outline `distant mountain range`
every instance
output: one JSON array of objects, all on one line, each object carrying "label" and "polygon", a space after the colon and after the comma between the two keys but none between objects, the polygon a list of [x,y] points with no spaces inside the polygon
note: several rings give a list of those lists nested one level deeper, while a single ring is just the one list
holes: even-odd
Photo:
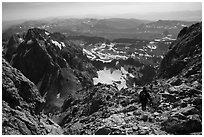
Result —
[{"label": "distant mountain range", "polygon": [[129,14],[123,14],[119,16],[122,18],[128,18],[137,17],[139,19],[144,19],[153,20],[153,21],[161,19],[166,20],[178,20],[178,19],[182,21],[197,21],[197,22],[202,20],[202,10],[191,11],[189,10],[187,11],[182,11],[166,12],[156,12],[140,14],[134,14],[136,13],[131,14],[127,13]]},{"label": "distant mountain range", "polygon": [[[9,29],[3,28],[3,38],[3,39],[7,39],[14,33],[19,33],[26,32],[28,29],[36,27],[38,28],[45,29],[51,32],[59,32],[67,36],[76,36],[80,35],[89,36],[94,36],[103,37],[110,40],[121,38],[142,39],[152,40],[152,39],[156,38],[160,35],[165,31],[169,31],[175,39],[178,33],[183,27],[188,26],[196,22],[178,21],[164,20],[154,21],[134,19],[111,18],[109,19],[90,19],[92,18],[78,19],[73,18],[65,19],[60,19],[54,18],[56,19],[52,19],[29,21],[24,22],[17,25],[14,25],[8,28]],[[3,22],[3,27],[7,25],[4,24],[6,22]]]}]

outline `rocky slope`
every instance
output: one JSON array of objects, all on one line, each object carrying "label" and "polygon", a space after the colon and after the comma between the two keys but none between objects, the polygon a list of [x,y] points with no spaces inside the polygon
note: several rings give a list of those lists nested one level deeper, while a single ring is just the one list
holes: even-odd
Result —
[{"label": "rocky slope", "polygon": [[[185,75],[190,75],[195,74],[200,71],[201,71],[201,66],[197,66],[200,65],[201,65],[202,49],[202,29],[201,24],[195,24],[188,28],[187,27],[183,28],[179,34],[178,35],[177,41],[176,41],[169,47],[169,51],[168,52],[165,56],[161,63],[160,68],[160,73],[159,75],[160,77],[169,78],[173,76],[177,75],[182,72],[181,71],[192,69],[193,72],[190,73]],[[197,67],[197,69],[195,68],[188,68],[191,67]],[[185,77],[188,78],[188,76]]]},{"label": "rocky slope", "polygon": [[2,134],[7,135],[19,135],[23,134],[26,135],[35,134],[33,135],[42,134],[55,134],[55,135],[64,133],[60,126],[55,123],[45,115],[40,114],[39,108],[45,103],[45,101],[41,96],[36,86],[19,71],[20,70],[15,69],[8,64],[3,58],[2,60]]},{"label": "rocky slope", "polygon": [[[10,63],[14,66],[19,67],[23,73],[36,84],[40,90],[41,95],[45,95],[46,101],[51,94],[55,96],[47,101],[47,112],[51,113],[48,117],[61,126],[65,134],[72,135],[134,135],[147,135],[202,134],[202,68],[201,70],[202,62],[202,25],[199,23],[188,28],[184,28],[179,34],[177,40],[171,44],[167,53],[161,63],[157,79],[146,85],[152,90],[151,95],[153,101],[151,105],[149,103],[146,111],[141,111],[141,106],[138,101],[138,96],[143,87],[137,85],[133,88],[124,88],[119,90],[116,85],[96,84],[98,85],[85,86],[92,78],[88,69],[92,68],[87,58],[83,54],[82,49],[77,50],[78,47],[71,45],[71,43],[64,41],[60,34],[49,34],[45,31],[41,31],[37,29],[31,29],[27,34],[24,42],[20,44]],[[74,87],[72,94],[66,94],[69,88],[73,86],[72,79],[79,80],[79,85]],[[40,72],[46,72],[46,75],[40,78],[42,74],[35,70],[37,65]],[[85,67],[77,61],[86,62]],[[49,84],[45,83],[51,79],[54,80]],[[44,83],[39,83],[40,79],[44,79]],[[38,62],[45,65],[41,68]],[[47,70],[51,70],[56,73],[51,73]],[[54,100],[55,104],[48,102]],[[68,78],[68,83],[63,80]],[[41,85],[45,86],[43,91]],[[2,112],[6,116],[9,114]],[[64,42],[65,48],[61,42]],[[81,78],[80,72],[83,74]],[[29,64],[30,60],[33,63]],[[40,54],[45,52],[47,54]],[[53,105],[52,108],[48,106]],[[10,100],[4,99],[9,102]],[[42,110],[38,107],[39,111]],[[53,52],[58,54],[52,54]],[[47,63],[47,57],[49,61]]]},{"label": "rocky slope", "polygon": [[202,23],[198,23],[193,25],[188,28],[187,27],[180,31],[178,35],[177,41],[172,44],[168,52],[161,63],[159,76],[163,78],[169,78],[161,85],[166,86],[164,91],[165,95],[169,96],[172,100],[172,109],[170,115],[167,120],[162,123],[163,129],[168,132],[180,134],[185,134],[193,132],[201,132],[202,130],[202,70]]},{"label": "rocky slope", "polygon": [[[148,87],[152,89],[151,96],[153,99],[153,104],[148,106],[147,111],[142,111],[139,103],[138,105],[138,95],[142,88],[140,87],[118,90],[115,86],[102,85],[100,84],[88,90],[89,91],[83,90],[77,92],[78,95],[76,99],[70,98],[66,100],[61,111],[58,115],[64,115],[64,119],[58,119],[54,115],[53,119],[63,127],[65,131],[65,134],[77,134],[116,135],[114,134],[123,135],[131,135],[135,134],[139,135],[166,134],[202,134],[202,95],[201,88],[202,90],[201,67],[202,62],[201,59],[201,48],[202,50],[201,41],[201,22],[188,28],[183,28],[187,31],[182,30],[179,35],[177,40],[171,45],[169,52],[166,55],[160,67],[160,78],[152,82]],[[180,53],[178,57],[182,58],[186,58],[186,56],[191,55],[188,62],[182,67],[181,71],[177,72],[172,76],[166,76],[166,74],[172,74],[171,70],[176,67],[169,69],[164,68],[168,65],[167,58],[171,61],[171,47],[176,51],[186,51]],[[189,55],[187,51],[191,52]],[[186,48],[191,50],[185,50]],[[166,73],[163,73],[164,69]]]},{"label": "rocky slope", "polygon": [[81,134],[86,135],[93,135],[91,134],[100,135],[132,135],[163,134],[167,134],[166,132],[161,130],[160,125],[156,122],[160,122],[160,118],[159,118],[162,113],[154,113],[154,108],[148,108],[148,111],[144,112],[141,110],[141,106],[138,103],[138,96],[140,89],[139,87],[135,89],[127,89],[119,91],[116,87],[112,86],[104,85],[99,84],[88,91],[79,91],[78,94],[82,96],[74,99],[71,98],[67,100],[63,106],[63,111],[58,115],[65,115],[64,119],[56,119],[59,116],[52,118],[62,126],[65,131],[65,134],[77,135]]}]

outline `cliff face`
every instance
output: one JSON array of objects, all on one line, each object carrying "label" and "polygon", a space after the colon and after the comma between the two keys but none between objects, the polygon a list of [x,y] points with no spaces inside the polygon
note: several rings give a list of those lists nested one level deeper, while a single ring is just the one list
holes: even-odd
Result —
[{"label": "cliff face", "polygon": [[[66,40],[65,36],[59,33],[54,33],[52,34],[44,30],[35,28],[28,31],[23,40],[17,47],[18,47],[13,55],[9,54],[11,50],[7,50],[5,53],[10,55],[8,61],[11,57],[11,65],[19,70],[39,88],[40,94],[45,98],[46,102],[44,112],[52,112],[54,107],[61,107],[62,104],[67,95],[72,95],[77,90],[83,87],[93,85],[93,81],[92,78],[97,75],[95,69],[92,65],[88,60],[83,54],[82,49],[74,45]],[[9,48],[9,42],[7,46]]]},{"label": "cliff face", "polygon": [[[178,35],[178,36],[177,40],[170,45],[168,53],[165,56],[161,63],[159,73],[159,77],[166,78],[171,78],[171,77],[179,74],[183,71],[187,70],[192,69],[192,71],[188,73],[195,74],[201,71],[201,67],[202,49],[202,25],[203,24],[199,23],[193,25],[188,28],[185,27]],[[185,74],[187,78],[190,74]]]},{"label": "cliff face", "polygon": [[167,120],[163,121],[161,125],[162,129],[170,133],[179,134],[188,134],[194,132],[201,132],[202,130],[202,70],[202,23],[198,23],[193,25],[188,28],[186,27],[182,30],[180,32],[177,39],[170,47],[168,52],[162,61],[160,66],[159,77],[161,78],[165,78],[161,84],[162,88],[164,92],[163,96],[166,96],[166,98],[172,99],[172,109],[170,114]]},{"label": "cliff face", "polygon": [[3,54],[3,55],[7,60],[8,61],[10,62],[12,58],[12,55],[15,54],[16,51],[18,46],[22,41],[21,42],[22,38],[18,35],[15,34],[11,36],[9,40],[4,49]]},{"label": "cliff face", "polygon": [[[59,126],[44,115],[40,114],[40,110],[41,108],[45,103],[45,101],[41,96],[36,86],[28,79],[18,70],[11,67],[3,58],[2,63],[2,100],[3,98],[2,105],[2,134],[18,135],[19,134],[63,134],[62,130]],[[49,122],[50,120],[50,123],[46,123]]]}]

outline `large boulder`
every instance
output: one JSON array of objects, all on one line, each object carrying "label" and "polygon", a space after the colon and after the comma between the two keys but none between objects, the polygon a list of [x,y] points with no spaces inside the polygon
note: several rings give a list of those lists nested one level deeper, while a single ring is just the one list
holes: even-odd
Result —
[{"label": "large boulder", "polygon": [[179,110],[173,113],[172,115],[176,115],[176,114],[180,113],[186,116],[195,114],[199,114],[198,108],[197,110],[196,108],[192,106],[188,106],[183,108],[182,108]]},{"label": "large boulder", "polygon": [[104,128],[99,128],[95,133],[95,135],[109,135],[110,134],[112,130],[111,129],[107,127],[102,127]]},{"label": "large boulder", "polygon": [[162,129],[166,131],[167,132],[175,134],[187,134],[195,132],[201,132],[202,130],[202,122],[199,116],[200,115],[194,114],[196,115],[189,115],[186,119],[182,120],[177,117],[169,117],[167,120],[163,121],[161,125],[162,125]]}]

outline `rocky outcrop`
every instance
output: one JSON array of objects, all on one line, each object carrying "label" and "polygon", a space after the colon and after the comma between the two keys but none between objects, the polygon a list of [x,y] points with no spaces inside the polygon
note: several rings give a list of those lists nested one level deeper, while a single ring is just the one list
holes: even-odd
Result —
[{"label": "rocky outcrop", "polygon": [[53,122],[46,116],[42,114],[41,113],[41,109],[42,107],[45,103],[45,101],[41,96],[36,86],[28,79],[18,70],[13,68],[3,59],[2,62],[2,117],[2,134],[7,135],[20,135],[25,134],[23,135],[40,134],[61,134],[64,132],[63,131],[60,127],[60,126]]},{"label": "rocky outcrop", "polygon": [[202,49],[202,24],[200,23],[198,23],[193,25],[188,28],[184,28],[179,34],[177,40],[170,45],[168,53],[165,56],[161,63],[159,73],[159,77],[166,78],[170,78],[179,74],[183,70],[186,68],[186,70],[187,70],[191,69],[192,71],[187,74],[186,75],[186,76],[194,74],[199,71],[201,70],[201,61],[202,53],[201,55]]},{"label": "rocky outcrop", "polygon": [[11,61],[13,54],[15,54],[19,44],[23,41],[23,40],[20,35],[15,34],[13,35],[12,35],[8,41],[8,42],[5,46],[3,52],[3,54],[9,63]]},{"label": "rocky outcrop", "polygon": [[190,85],[190,83],[181,77],[180,78],[181,82],[179,85],[177,82],[175,86],[175,79],[177,79],[177,77],[173,77],[173,78],[167,80],[158,80],[157,86],[153,84],[153,90],[159,98],[159,104],[156,105],[156,103],[153,105],[155,109],[156,112],[154,113],[158,118],[157,120],[159,121],[161,125],[161,129],[165,131],[170,134],[188,134],[195,133],[200,134],[200,132],[202,132],[202,97],[201,89],[198,87],[201,87],[201,84],[198,84],[196,88]]},{"label": "rocky outcrop", "polygon": [[193,25],[188,28],[185,27],[178,35],[177,39],[170,47],[170,49],[162,61],[160,68],[159,76],[162,78],[169,78],[168,80],[164,80],[161,84],[163,87],[163,91],[166,95],[164,96],[165,100],[164,102],[168,102],[172,109],[167,119],[163,121],[161,125],[162,129],[170,133],[177,134],[190,134],[193,132],[202,132],[202,72],[202,23],[198,23]]},{"label": "rocky outcrop", "polygon": [[93,81],[92,78],[97,75],[95,69],[83,53],[81,48],[76,46],[68,41],[65,36],[59,33],[54,33],[52,34],[46,31],[41,29],[33,28],[34,29],[29,29],[23,41],[17,48],[15,54],[12,55],[11,65],[19,70],[38,87],[41,95],[45,98],[46,102],[45,108],[44,110],[46,113],[54,111],[54,108],[60,108],[68,95],[72,95],[77,90],[83,87],[93,85]]}]

